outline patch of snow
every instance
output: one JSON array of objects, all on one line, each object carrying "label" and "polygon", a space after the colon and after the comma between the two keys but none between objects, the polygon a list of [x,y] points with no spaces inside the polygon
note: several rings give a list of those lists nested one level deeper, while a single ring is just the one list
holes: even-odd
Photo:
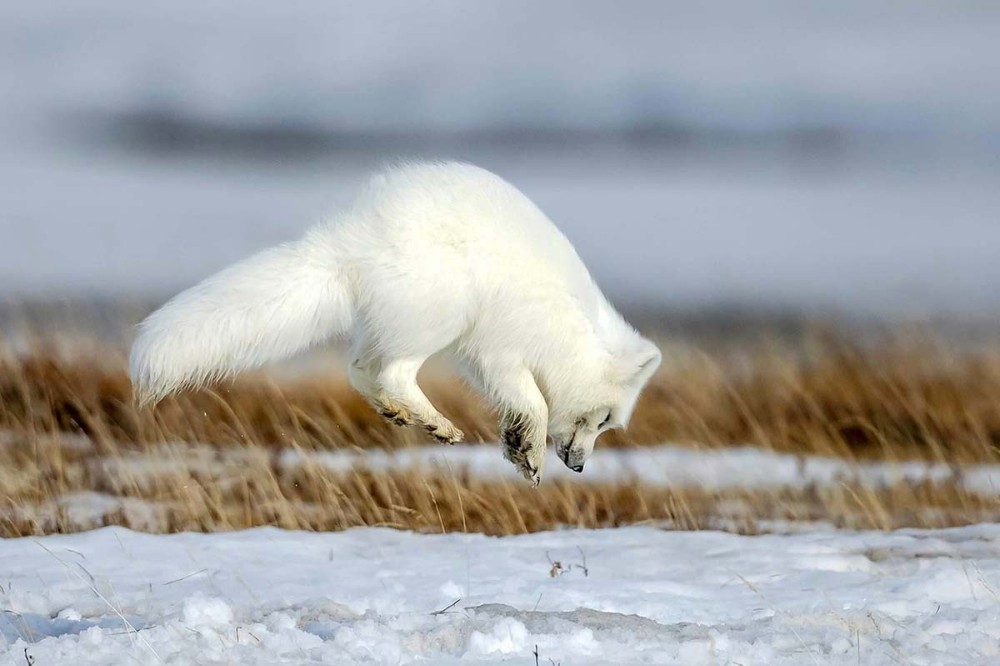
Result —
[{"label": "patch of snow", "polygon": [[127,497],[92,491],[75,491],[35,504],[21,503],[0,507],[0,518],[18,522],[30,521],[54,529],[57,524],[68,530],[76,531],[96,528],[106,524],[105,516],[121,512],[129,524],[146,530],[157,531],[164,529],[166,518],[164,507],[155,502],[139,498]]},{"label": "patch of snow", "polygon": [[1000,495],[1000,466],[994,465],[985,465],[976,467],[963,471],[963,485],[970,491],[985,495]]},{"label": "patch of snow", "polygon": [[[754,447],[737,447],[714,449],[698,449],[669,445],[628,449],[596,449],[582,477],[568,470],[550,449],[546,463],[545,478],[615,483],[637,482],[657,486],[705,488],[709,490],[783,488],[801,489],[809,486],[853,482],[876,488],[886,487],[899,483],[944,482],[952,480],[970,492],[995,495],[1000,487],[1000,465],[960,466],[918,461],[896,461],[862,462],[843,459],[780,453]],[[418,471],[468,474],[481,478],[519,478],[515,471],[503,462],[498,447],[486,445],[460,445],[451,447],[429,446],[394,450],[305,452],[299,449],[287,449],[279,456],[279,463],[286,468],[304,465],[317,465],[345,474],[356,469],[369,469],[377,471]]]},{"label": "patch of snow", "polygon": [[[906,530],[890,533],[825,530],[749,537],[717,532],[671,532],[642,527],[607,530],[569,530],[500,538],[469,534],[427,535],[373,528],[334,533],[304,533],[265,528],[233,533],[150,535],[112,527],[84,533],[0,541],[3,582],[0,591],[0,663],[23,663],[26,651],[36,664],[233,663],[245,664],[362,663],[533,663],[536,648],[540,663],[765,664],[990,664],[1000,656],[1000,524],[945,530]],[[551,578],[549,557],[572,561],[584,551],[588,566]]]},{"label": "patch of snow", "polygon": [[206,444],[192,444],[181,442],[161,443],[142,452],[133,452],[95,460],[89,469],[97,484],[111,489],[136,488],[143,492],[148,492],[167,479],[177,479],[195,475],[212,475],[214,482],[222,487],[241,482],[247,466],[269,465],[269,452],[259,447],[217,447]]},{"label": "patch of snow", "polygon": [[182,613],[184,625],[189,628],[196,629],[206,627],[224,627],[233,623],[233,612],[229,605],[221,599],[197,594],[185,600]]}]

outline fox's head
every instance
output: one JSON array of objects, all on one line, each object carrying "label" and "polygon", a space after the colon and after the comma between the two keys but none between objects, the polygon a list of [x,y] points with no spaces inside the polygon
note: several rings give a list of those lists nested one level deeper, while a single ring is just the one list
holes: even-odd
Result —
[{"label": "fox's head", "polygon": [[610,356],[609,362],[601,370],[602,379],[597,386],[582,387],[559,409],[550,412],[549,432],[559,457],[572,471],[581,472],[593,451],[597,437],[608,430],[627,426],[641,391],[660,365],[661,353],[652,342],[635,334],[626,347]]}]

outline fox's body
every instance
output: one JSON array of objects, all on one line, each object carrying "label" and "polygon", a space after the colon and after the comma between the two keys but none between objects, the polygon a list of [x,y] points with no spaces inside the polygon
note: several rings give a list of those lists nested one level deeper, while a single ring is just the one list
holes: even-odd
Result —
[{"label": "fox's body", "polygon": [[659,364],[660,352],[631,328],[605,299],[567,239],[526,196],[494,174],[470,165],[447,163],[398,167],[377,176],[347,212],[310,230],[302,240],[262,252],[227,269],[174,298],[143,323],[130,360],[131,375],[141,395],[155,400],[178,388],[193,386],[293,353],[332,335],[350,333],[352,340],[351,382],[384,415],[401,425],[420,424],[442,441],[459,441],[463,435],[431,405],[416,383],[417,370],[430,355],[446,349],[501,414],[501,434],[508,458],[533,482],[540,480],[547,434],[553,438],[565,463],[579,472],[603,428],[626,425],[640,390]]}]

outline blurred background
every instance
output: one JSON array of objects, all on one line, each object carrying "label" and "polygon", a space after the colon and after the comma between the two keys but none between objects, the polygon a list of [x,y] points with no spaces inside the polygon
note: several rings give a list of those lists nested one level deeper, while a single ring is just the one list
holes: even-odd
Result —
[{"label": "blurred background", "polygon": [[290,239],[348,202],[371,169],[397,159],[461,158],[492,169],[525,190],[568,235],[610,297],[628,311],[652,314],[697,310],[788,311],[882,318],[977,317],[1000,311],[1000,38],[1000,3],[986,1],[678,2],[379,1],[360,3],[173,0],[169,3],[91,0],[85,2],[7,3],[0,9],[0,179],[0,301],[10,304],[155,302],[264,246]]}]

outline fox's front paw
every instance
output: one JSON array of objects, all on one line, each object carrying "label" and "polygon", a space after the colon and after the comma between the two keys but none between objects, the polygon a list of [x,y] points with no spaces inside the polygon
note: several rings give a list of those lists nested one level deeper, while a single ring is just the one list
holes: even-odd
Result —
[{"label": "fox's front paw", "polygon": [[537,487],[541,480],[545,454],[545,445],[534,442],[526,436],[526,428],[519,420],[501,427],[501,441],[505,458],[514,465],[517,469],[532,485]]},{"label": "fox's front paw", "polygon": [[541,449],[541,456],[532,455],[535,451],[534,447],[525,458],[517,466],[522,475],[526,479],[535,487],[539,486],[542,476],[542,470],[544,463],[544,448]]},{"label": "fox's front paw", "polygon": [[521,475],[535,487],[539,486],[542,476],[542,467],[544,463],[544,455],[540,456],[531,455],[534,451],[524,452],[514,452],[509,448],[505,448],[504,453],[507,460],[512,463]]}]

